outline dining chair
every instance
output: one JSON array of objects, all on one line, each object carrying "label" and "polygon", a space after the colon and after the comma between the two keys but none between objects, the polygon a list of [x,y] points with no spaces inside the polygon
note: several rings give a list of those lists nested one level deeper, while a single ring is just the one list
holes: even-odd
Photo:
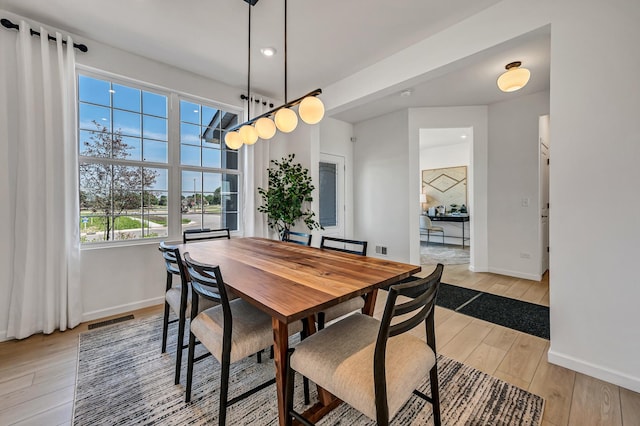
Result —
[{"label": "dining chair", "polygon": [[[326,310],[317,314],[317,318],[318,330],[323,329],[326,323],[352,312],[363,309],[365,303],[363,297],[355,297],[339,304],[326,309]],[[358,240],[345,239],[334,237],[322,236],[320,248],[325,249],[366,256],[367,246],[367,242]]]},{"label": "dining chair", "polygon": [[422,235],[425,230],[427,234],[427,244],[430,240],[430,236],[431,232],[442,233],[443,245],[445,244],[445,235],[444,228],[440,226],[434,226],[430,218],[425,215],[420,215],[420,230]]},{"label": "dining chair", "polygon": [[287,230],[285,229],[282,234],[282,241],[294,243],[302,245],[311,246],[312,238],[312,234],[305,233]]},{"label": "dining chair", "polygon": [[188,229],[183,232],[183,243],[202,240],[223,239],[230,239],[230,228],[222,228],[216,229],[204,228],[202,229]]},{"label": "dining chair", "polygon": [[[294,418],[306,425],[312,424],[293,408],[294,371],[307,378],[381,425],[386,426],[411,396],[415,395],[432,403],[434,425],[439,426],[441,422],[437,370],[437,359],[434,320],[434,308],[444,265],[438,264],[434,271],[426,278],[403,284],[397,284],[390,287],[381,321],[363,314],[352,315],[310,336],[289,351],[286,392],[287,424],[291,424]],[[425,323],[426,341],[408,332],[422,323]],[[416,389],[428,375],[430,379],[431,397]],[[410,300],[398,296],[418,296]]]},{"label": "dining chair", "polygon": [[[226,419],[226,408],[275,382],[274,378],[228,401],[230,364],[243,359],[273,344],[272,317],[239,297],[231,301],[219,266],[205,264],[194,260],[188,252],[183,255],[187,270],[191,280],[191,285],[194,295],[191,306],[191,317],[185,402],[191,401],[194,362],[203,358],[204,356],[195,359],[195,344],[197,338],[209,352],[207,356],[212,355],[221,363],[220,381],[219,424],[224,426]],[[289,325],[289,333],[294,334],[302,331],[302,321],[297,321]],[[199,310],[199,304],[204,299],[217,304],[205,310]]]}]

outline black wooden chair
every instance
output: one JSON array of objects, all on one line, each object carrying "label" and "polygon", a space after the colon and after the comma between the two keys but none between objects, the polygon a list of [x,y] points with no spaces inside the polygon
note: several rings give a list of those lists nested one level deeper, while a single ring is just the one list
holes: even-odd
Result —
[{"label": "black wooden chair", "polygon": [[[185,269],[181,258],[179,249],[175,246],[167,245],[164,241],[160,243],[159,248],[165,261],[166,273],[165,304],[163,318],[162,353],[166,352],[168,329],[169,324],[178,322],[178,333],[176,347],[175,384],[179,384],[180,380],[182,361],[182,351],[188,347],[183,343],[186,320],[186,316],[191,304],[191,293],[188,276]],[[169,320],[170,313],[172,310],[178,319]],[[213,305],[208,301],[201,306],[205,309]],[[174,285],[173,280],[174,275],[179,277],[180,281]]]},{"label": "black wooden chair", "polygon": [[[219,425],[224,425],[226,420],[226,408],[275,382],[274,378],[230,400],[228,398],[230,364],[236,362],[265,348],[273,343],[272,317],[240,298],[230,300],[219,266],[209,265],[197,262],[185,253],[184,258],[194,295],[191,306],[191,316],[186,389],[186,402],[190,402],[191,396],[194,362],[211,354],[221,363],[220,384]],[[195,348],[196,338],[206,347],[209,353],[195,359]],[[294,334],[302,330],[302,322],[298,321],[289,325],[289,333]],[[199,310],[199,303],[206,300],[217,305],[203,311]]]},{"label": "black wooden chair", "polygon": [[[287,424],[291,425],[293,418],[306,425],[312,424],[293,408],[294,370],[383,426],[387,425],[411,396],[416,395],[432,403],[434,425],[439,426],[441,422],[438,385],[434,316],[434,307],[444,265],[438,264],[434,272],[427,277],[409,283],[391,285],[381,321],[362,314],[351,315],[301,341],[289,354],[286,394]],[[427,342],[407,332],[422,323],[425,324]],[[431,397],[415,389],[425,380],[428,374],[430,379]],[[408,295],[419,295],[411,300],[397,298]]]},{"label": "black wooden chair", "polygon": [[204,228],[202,229],[188,229],[183,232],[183,243],[185,243],[202,240],[223,239],[230,239],[230,229],[226,228],[214,229]]},{"label": "black wooden chair", "polygon": [[303,233],[294,231],[284,230],[282,234],[282,241],[295,243],[302,245],[311,246],[312,238],[312,234]]},{"label": "black wooden chair", "polygon": [[[323,329],[326,323],[333,320],[355,311],[361,310],[364,306],[364,299],[361,297],[356,297],[329,308],[324,311],[317,314],[317,318],[318,330]],[[345,239],[333,237],[322,236],[320,248],[325,249],[366,256],[367,246],[367,242],[358,240]]]}]

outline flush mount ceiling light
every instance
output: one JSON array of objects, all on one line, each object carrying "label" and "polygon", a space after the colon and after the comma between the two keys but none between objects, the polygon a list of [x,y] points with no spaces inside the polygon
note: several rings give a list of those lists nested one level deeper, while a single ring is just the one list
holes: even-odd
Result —
[{"label": "flush mount ceiling light", "polygon": [[[271,139],[279,129],[282,133],[289,133],[297,127],[299,114],[301,120],[308,124],[315,124],[322,120],[325,111],[323,103],[317,96],[322,93],[322,89],[317,89],[304,96],[288,102],[287,83],[287,0],[284,0],[284,104],[265,113],[250,119],[229,129],[225,137],[225,142],[230,149],[237,149],[244,144],[250,145],[256,142],[258,138],[265,139]],[[255,5],[258,0],[243,0],[249,3],[249,48],[247,94],[240,97],[249,101],[251,97],[250,86],[251,7]],[[269,56],[266,50],[271,49],[271,53],[275,55],[275,48],[264,48],[260,50],[265,56]],[[292,108],[298,105],[298,115]]]},{"label": "flush mount ceiling light", "polygon": [[507,71],[502,74],[497,80],[497,86],[504,92],[511,92],[516,91],[524,87],[528,82],[530,78],[530,71],[525,68],[521,68],[521,62],[519,61],[508,63],[505,67]]}]

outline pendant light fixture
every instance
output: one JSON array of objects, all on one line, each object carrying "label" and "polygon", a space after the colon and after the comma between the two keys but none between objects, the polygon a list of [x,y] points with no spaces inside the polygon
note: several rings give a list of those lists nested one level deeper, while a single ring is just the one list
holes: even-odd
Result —
[{"label": "pendant light fixture", "polygon": [[525,68],[521,68],[521,62],[519,61],[508,63],[505,67],[507,71],[500,75],[497,81],[498,88],[504,92],[511,92],[516,91],[524,87],[528,82],[530,78],[530,71]]},{"label": "pendant light fixture", "polygon": [[[299,114],[301,120],[308,124],[316,124],[321,121],[324,115],[324,106],[322,102],[317,96],[322,93],[321,89],[317,89],[298,99],[288,102],[287,47],[287,0],[284,0],[284,96],[285,104],[280,106],[229,129],[225,138],[225,142],[230,149],[237,149],[244,144],[250,145],[256,142],[258,138],[266,140],[271,139],[279,129],[282,133],[290,133],[297,127]],[[247,97],[250,105],[250,44],[251,22],[251,11],[249,11],[249,38],[248,83]],[[246,0],[249,4],[249,10],[258,0]],[[298,106],[298,114],[291,108]]]}]

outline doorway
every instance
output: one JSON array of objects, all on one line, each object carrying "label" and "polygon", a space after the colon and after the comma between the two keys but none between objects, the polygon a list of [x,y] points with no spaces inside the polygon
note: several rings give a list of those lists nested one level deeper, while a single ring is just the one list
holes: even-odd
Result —
[{"label": "doorway", "polygon": [[345,158],[341,156],[331,154],[321,153],[319,167],[319,222],[324,227],[323,235],[344,238],[345,232]]},{"label": "doorway", "polygon": [[544,275],[549,268],[549,179],[550,157],[550,136],[549,138],[550,119],[550,115],[544,115],[539,117],[539,174],[540,214],[540,247],[541,255],[540,276]]}]

